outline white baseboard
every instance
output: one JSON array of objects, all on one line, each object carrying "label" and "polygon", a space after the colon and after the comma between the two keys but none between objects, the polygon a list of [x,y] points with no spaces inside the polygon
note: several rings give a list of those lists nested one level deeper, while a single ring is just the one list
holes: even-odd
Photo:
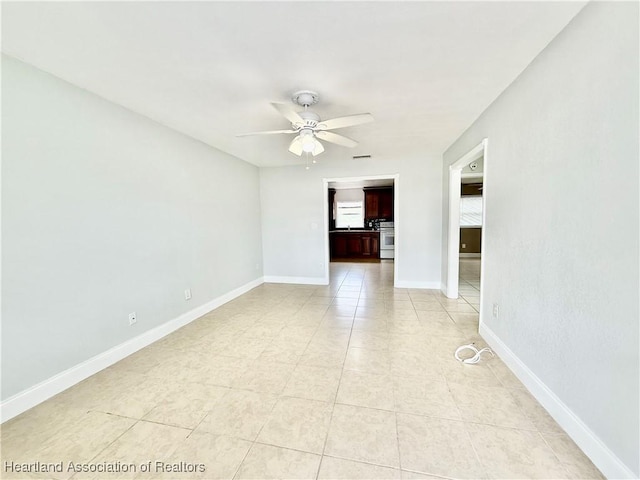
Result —
[{"label": "white baseboard", "polygon": [[394,283],[394,288],[400,288],[423,289],[440,289],[442,285],[438,282],[430,282],[414,281],[410,281],[396,280]]},{"label": "white baseboard", "polygon": [[441,283],[440,286],[440,290],[446,297],[447,295],[447,287],[445,283]]},{"label": "white baseboard", "polygon": [[636,479],[637,477],[576,414],[519,359],[499,338],[487,325],[481,322],[479,328],[479,333],[487,343],[500,357],[532,394],[600,470],[608,479]]},{"label": "white baseboard", "polygon": [[327,280],[323,277],[301,277],[279,276],[264,276],[264,282],[267,283],[299,284],[312,285],[326,285],[328,284]]},{"label": "white baseboard", "polygon": [[110,349],[47,379],[7,399],[0,404],[0,421],[4,422],[37,405],[72,386],[134,353],[239,296],[264,283],[263,278],[261,277],[216,298],[183,314],[176,318],[149,330]]},{"label": "white baseboard", "polygon": [[481,253],[460,253],[459,256],[461,258],[481,258]]}]

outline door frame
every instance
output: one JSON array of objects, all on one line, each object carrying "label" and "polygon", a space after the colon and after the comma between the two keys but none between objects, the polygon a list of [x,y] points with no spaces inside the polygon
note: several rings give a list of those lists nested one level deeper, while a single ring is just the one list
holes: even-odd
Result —
[{"label": "door frame", "polygon": [[[329,269],[330,263],[329,233],[328,191],[330,182],[355,182],[369,180],[390,179],[394,180],[394,223],[398,222],[400,218],[399,211],[399,193],[400,189],[399,174],[389,174],[387,175],[368,175],[353,177],[343,177],[323,178],[324,232],[325,262],[325,271],[324,280],[325,284],[329,284],[330,280],[330,273]],[[400,245],[398,241],[398,230],[393,231],[395,236],[394,269],[394,288],[398,281],[398,267],[400,255]]]},{"label": "door frame", "polygon": [[481,253],[481,269],[480,310],[482,311],[484,266],[485,232],[485,220],[486,210],[485,205],[487,162],[488,138],[484,138],[481,142],[449,166],[449,197],[447,251],[447,282],[445,294],[448,298],[458,298],[460,226],[460,205],[462,169],[475,160],[483,157],[483,204],[481,242],[483,253]]}]

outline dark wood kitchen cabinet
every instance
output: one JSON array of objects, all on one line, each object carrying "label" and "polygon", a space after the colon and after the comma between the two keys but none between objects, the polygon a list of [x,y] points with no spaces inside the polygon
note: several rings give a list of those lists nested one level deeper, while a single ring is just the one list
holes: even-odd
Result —
[{"label": "dark wood kitchen cabinet", "polygon": [[346,234],[347,242],[347,254],[350,256],[360,256],[362,253],[362,238],[360,234]]},{"label": "dark wood kitchen cabinet", "polygon": [[379,234],[373,234],[371,235],[367,235],[362,237],[362,256],[364,257],[379,258]]},{"label": "dark wood kitchen cabinet", "polygon": [[375,259],[379,258],[379,232],[359,232],[346,231],[342,232],[330,232],[330,256],[332,260],[337,259],[344,259],[371,258]]},{"label": "dark wood kitchen cabinet", "polygon": [[328,202],[329,224],[329,229],[330,231],[335,229],[335,210],[334,206],[335,202],[336,189],[330,188],[328,191]]},{"label": "dark wood kitchen cabinet", "polygon": [[364,187],[365,205],[365,220],[374,219],[385,219],[389,221],[393,221],[394,210],[393,206],[394,196],[394,191],[393,187]]},{"label": "dark wood kitchen cabinet", "polygon": [[336,234],[332,233],[330,236],[330,253],[331,258],[346,258],[348,250],[347,245],[347,241],[348,239],[346,235]]},{"label": "dark wood kitchen cabinet", "polygon": [[379,196],[377,192],[373,190],[364,189],[365,203],[365,220],[374,219],[380,218],[379,217],[378,213],[379,209]]},{"label": "dark wood kitchen cabinet", "polygon": [[384,218],[390,221],[393,221],[394,211],[393,205],[394,195],[393,188],[388,188],[386,189],[381,189],[379,195],[379,218]]}]

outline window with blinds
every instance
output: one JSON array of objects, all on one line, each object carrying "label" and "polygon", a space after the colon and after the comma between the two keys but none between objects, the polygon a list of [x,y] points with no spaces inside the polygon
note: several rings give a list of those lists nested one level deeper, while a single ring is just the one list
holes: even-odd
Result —
[{"label": "window with blinds", "polygon": [[460,200],[460,227],[482,227],[482,196],[462,196]]},{"label": "window with blinds", "polygon": [[336,228],[364,228],[364,221],[363,202],[359,201],[336,201]]}]

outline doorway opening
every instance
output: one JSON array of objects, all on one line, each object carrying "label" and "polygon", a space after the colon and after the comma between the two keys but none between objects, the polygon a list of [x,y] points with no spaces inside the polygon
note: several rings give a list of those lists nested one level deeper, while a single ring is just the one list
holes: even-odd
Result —
[{"label": "doorway opening", "polygon": [[397,278],[397,269],[400,250],[398,241],[399,211],[399,174],[393,175],[377,175],[357,177],[327,178],[323,180],[325,250],[325,280],[328,284],[330,277],[330,264],[343,261],[356,262],[393,262],[394,282]]},{"label": "doorway opening", "polygon": [[[488,139],[485,138],[482,142],[460,158],[449,167],[449,197],[448,228],[447,261],[447,281],[445,294],[449,298],[458,298],[460,289],[461,271],[461,256],[464,270],[465,291],[472,293],[468,287],[479,286],[479,310],[482,311],[482,280],[484,273],[484,257],[481,253],[481,249],[484,244],[485,232],[485,204]],[[475,281],[479,269],[479,281]],[[460,210],[463,203],[465,211]],[[461,236],[461,225],[464,232]]]}]

